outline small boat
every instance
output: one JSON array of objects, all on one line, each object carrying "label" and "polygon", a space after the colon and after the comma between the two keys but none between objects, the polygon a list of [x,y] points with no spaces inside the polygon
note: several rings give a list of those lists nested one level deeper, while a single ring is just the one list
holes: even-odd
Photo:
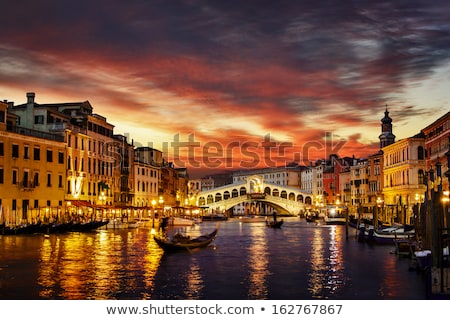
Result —
[{"label": "small boat", "polygon": [[99,228],[108,224],[110,220],[106,220],[102,221],[91,221],[85,222],[73,223],[70,227],[70,231],[78,232],[91,231],[95,230]]},{"label": "small boat", "polygon": [[407,230],[406,232],[404,228],[391,227],[387,228],[375,229],[372,227],[368,229],[363,227],[360,229],[366,241],[379,244],[395,244],[394,241],[399,239],[412,240],[415,236],[415,230]]},{"label": "small boat", "polygon": [[307,222],[318,222],[320,218],[319,217],[318,213],[310,213],[306,214],[305,218]]},{"label": "small boat", "polygon": [[283,223],[283,219],[282,219],[278,221],[266,221],[266,226],[272,228],[279,228],[281,227]]},{"label": "small boat", "polygon": [[206,247],[214,240],[218,232],[218,226],[211,232],[211,233],[199,236],[200,237],[192,238],[179,234],[174,235],[173,239],[171,240],[164,239],[157,236],[153,236],[153,238],[160,248],[167,252],[181,251],[185,251],[185,250],[189,251],[193,249]]}]

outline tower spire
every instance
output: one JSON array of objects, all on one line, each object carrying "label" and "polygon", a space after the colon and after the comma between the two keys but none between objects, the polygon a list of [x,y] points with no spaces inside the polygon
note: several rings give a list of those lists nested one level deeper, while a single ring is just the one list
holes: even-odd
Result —
[{"label": "tower spire", "polygon": [[395,136],[392,132],[392,120],[389,116],[388,106],[386,103],[385,107],[385,111],[384,116],[381,120],[381,133],[379,137],[380,143],[380,149],[395,142]]}]

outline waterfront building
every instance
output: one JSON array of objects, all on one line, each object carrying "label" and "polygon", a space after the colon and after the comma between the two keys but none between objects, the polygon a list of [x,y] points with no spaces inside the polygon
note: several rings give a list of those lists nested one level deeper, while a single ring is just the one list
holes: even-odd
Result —
[{"label": "waterfront building", "polygon": [[[26,104],[16,105],[12,102],[3,102],[5,113],[1,118],[9,123],[9,128],[17,128],[21,132],[39,134],[42,138],[51,141],[56,139],[64,145],[62,154],[58,154],[58,161],[62,161],[64,168],[62,176],[62,196],[56,192],[52,194],[58,197],[58,203],[63,209],[73,213],[79,210],[73,207],[85,207],[92,213],[94,209],[98,208],[103,211],[107,208],[128,208],[135,205],[140,206],[151,204],[152,199],[157,201],[158,205],[179,203],[187,198],[187,170],[183,168],[179,170],[164,162],[161,151],[153,149],[147,153],[143,149],[137,150],[136,160],[133,143],[128,143],[126,137],[122,135],[114,135],[114,125],[108,122],[106,118],[93,112],[93,108],[88,101],[42,104],[36,102],[34,93],[28,92]],[[149,181],[142,181],[142,172],[150,174]],[[134,168],[135,162],[139,167],[139,173]],[[160,171],[163,166],[167,168],[164,172]],[[23,147],[29,152],[29,147]],[[139,190],[136,197],[135,190]],[[167,177],[162,176],[167,173]]]},{"label": "waterfront building", "polygon": [[106,118],[93,113],[93,108],[88,101],[62,103],[40,104],[35,102],[35,93],[29,92],[27,96],[27,103],[19,105],[10,104],[10,110],[19,117],[19,125],[24,128],[52,133],[63,136],[66,143],[66,190],[64,199],[69,202],[80,201],[85,204],[113,205],[114,188],[116,176],[113,171],[114,164],[119,160],[113,152],[114,141],[113,134],[113,125],[107,122]]},{"label": "waterfront building", "polygon": [[0,102],[0,223],[6,222],[11,224],[41,221],[55,219],[61,216],[65,189],[64,182],[66,178],[66,150],[63,136],[58,135],[18,126],[20,117],[9,112],[11,104]]},{"label": "waterfront building", "polygon": [[161,182],[159,192],[160,202],[161,198],[166,209],[170,209],[171,207],[175,207],[184,206],[188,197],[188,183],[189,177],[186,168],[175,168],[172,162],[169,162],[164,164],[161,168]]},{"label": "waterfront building", "polygon": [[376,225],[379,220],[384,221],[387,219],[384,215],[384,202],[383,189],[384,185],[383,166],[383,154],[380,149],[380,151],[374,154],[373,154],[368,157],[368,205],[372,210],[375,220]]},{"label": "waterfront building", "polygon": [[363,212],[362,213],[364,217],[369,214],[370,210],[368,208],[368,192],[369,194],[368,173],[369,169],[368,164],[368,160],[364,158],[355,160],[353,165],[350,166],[350,186],[351,202],[350,204],[351,208],[350,212],[357,212],[358,208],[362,208]]},{"label": "waterfront building", "polygon": [[338,175],[339,175],[339,188],[340,192],[339,197],[340,203],[348,208],[352,202],[351,191],[351,175],[350,166],[345,166],[347,167],[342,167]]},{"label": "waterfront building", "polygon": [[[423,129],[422,130],[425,136],[426,164],[426,170],[435,169],[438,162],[442,165],[442,172],[443,174],[449,171],[448,161],[446,153],[450,151],[450,112],[447,113]],[[442,186],[443,190],[449,190],[449,184],[448,179],[442,179]]]},{"label": "waterfront building", "polygon": [[135,152],[133,143],[129,144],[125,135],[114,135],[114,147],[113,151],[116,161],[114,167],[114,176],[118,178],[114,187],[114,205],[121,207],[126,207],[133,206],[134,204],[134,165]]},{"label": "waterfront building", "polygon": [[161,178],[161,168],[163,164],[162,152],[158,150],[148,147],[140,147],[135,149],[134,170],[134,184],[135,196],[133,205],[137,207],[153,207],[159,205],[160,188]]},{"label": "waterfront building", "polygon": [[411,217],[413,217],[413,206],[417,203],[416,194],[424,194],[426,187],[424,184],[424,178],[426,170],[425,149],[425,137],[422,132],[412,137],[400,140],[382,148],[383,154],[383,168],[384,182],[383,191],[386,213],[391,221],[387,222],[412,223]]}]

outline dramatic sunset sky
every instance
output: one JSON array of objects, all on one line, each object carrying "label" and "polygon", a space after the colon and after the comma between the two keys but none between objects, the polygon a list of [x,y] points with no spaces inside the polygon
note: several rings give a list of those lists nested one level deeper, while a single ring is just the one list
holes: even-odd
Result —
[{"label": "dramatic sunset sky", "polygon": [[0,40],[0,99],[20,104],[26,103],[26,92],[36,92],[36,103],[89,101],[96,112],[115,125],[115,134],[126,134],[138,146],[150,145],[166,152],[178,167],[184,164],[195,172],[199,169],[235,169],[286,163],[294,160],[305,163],[335,153],[344,156],[365,157],[377,151],[379,146],[380,123],[387,103],[397,139],[410,137],[450,110],[450,2],[446,0],[377,1],[315,0],[280,1],[190,0],[59,0],[1,1]]}]

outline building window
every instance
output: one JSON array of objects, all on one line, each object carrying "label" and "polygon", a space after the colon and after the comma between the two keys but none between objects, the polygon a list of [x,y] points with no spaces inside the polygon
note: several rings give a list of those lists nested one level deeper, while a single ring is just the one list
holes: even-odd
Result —
[{"label": "building window", "polygon": [[1,123],[5,123],[5,111],[1,110],[0,113],[0,121]]},{"label": "building window", "polygon": [[0,184],[3,184],[4,182],[4,169],[2,168],[0,168]]},{"label": "building window", "polygon": [[39,147],[35,147],[34,150],[34,160],[38,160],[36,161],[40,160],[40,149]]},{"label": "building window", "polygon": [[4,156],[4,143],[2,142],[0,142],[0,156]]},{"label": "building window", "polygon": [[19,156],[19,146],[17,144],[13,144],[12,147],[12,157],[14,158],[18,158]]},{"label": "building window", "polygon": [[51,173],[48,173],[47,176],[47,187],[51,187]]},{"label": "building window", "polygon": [[15,185],[17,184],[18,171],[14,169],[12,172],[12,184]]},{"label": "building window", "polygon": [[44,115],[36,115],[34,119],[34,123],[37,124],[44,124]]},{"label": "building window", "polygon": [[62,152],[58,152],[58,163],[60,164],[64,164],[64,153]]},{"label": "building window", "polygon": [[36,199],[34,201],[34,208],[39,208],[39,201],[40,200]]},{"label": "building window", "polygon": [[29,159],[29,146],[24,146],[24,159]]},{"label": "building window", "polygon": [[47,162],[53,162],[53,155],[52,157],[53,153],[52,150],[47,150],[46,157],[47,155]]},{"label": "building window", "polygon": [[63,188],[63,177],[64,176],[60,175],[58,177],[58,188]]},{"label": "building window", "polygon": [[421,146],[419,146],[418,149],[418,160],[424,160],[424,148]]},{"label": "building window", "polygon": [[35,187],[38,186],[39,186],[39,173],[37,172],[34,173],[34,178],[33,182]]}]

